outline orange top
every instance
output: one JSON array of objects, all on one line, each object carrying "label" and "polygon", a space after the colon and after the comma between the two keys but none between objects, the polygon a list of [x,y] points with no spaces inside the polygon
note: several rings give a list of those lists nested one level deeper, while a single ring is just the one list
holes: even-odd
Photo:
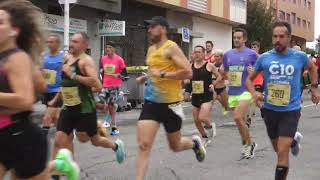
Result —
[{"label": "orange top", "polygon": [[255,86],[258,85],[263,86],[264,76],[263,78],[263,73],[262,72],[258,74],[253,82]]}]

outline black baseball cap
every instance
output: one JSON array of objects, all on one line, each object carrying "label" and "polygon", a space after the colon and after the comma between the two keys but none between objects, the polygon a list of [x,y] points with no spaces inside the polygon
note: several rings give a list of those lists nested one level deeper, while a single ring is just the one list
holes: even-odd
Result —
[{"label": "black baseball cap", "polygon": [[167,28],[168,30],[169,26],[169,25],[166,19],[162,16],[156,16],[152,17],[152,19],[143,21],[146,23],[144,24],[148,26],[151,25],[159,25]]}]

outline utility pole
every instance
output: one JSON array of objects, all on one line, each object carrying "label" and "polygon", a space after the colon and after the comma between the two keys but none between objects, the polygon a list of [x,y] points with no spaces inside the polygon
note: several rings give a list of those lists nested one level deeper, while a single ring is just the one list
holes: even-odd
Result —
[{"label": "utility pole", "polygon": [[70,4],[75,3],[77,3],[77,0],[59,0],[59,4],[64,4],[64,49],[65,53],[69,51],[69,42],[70,26]]}]

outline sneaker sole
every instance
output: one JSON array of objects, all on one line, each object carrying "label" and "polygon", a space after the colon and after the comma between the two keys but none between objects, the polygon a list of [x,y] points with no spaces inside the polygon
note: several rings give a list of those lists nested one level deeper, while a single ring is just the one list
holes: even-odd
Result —
[{"label": "sneaker sole", "polygon": [[71,151],[67,149],[63,149],[61,150],[65,152],[61,152],[65,154],[68,160],[75,170],[77,175],[76,179],[79,179],[80,169],[79,165],[73,160],[73,157]]},{"label": "sneaker sole", "polygon": [[198,159],[199,162],[203,162],[205,160],[206,156],[206,150],[204,144],[202,142],[200,137],[198,136],[196,136],[191,139],[198,141],[199,145],[199,150],[200,148],[203,152],[204,153],[204,157],[203,160],[199,161]]}]

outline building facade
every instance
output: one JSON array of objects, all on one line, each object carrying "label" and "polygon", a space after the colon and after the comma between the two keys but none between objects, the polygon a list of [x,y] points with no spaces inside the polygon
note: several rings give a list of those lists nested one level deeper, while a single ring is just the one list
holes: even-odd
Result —
[{"label": "building facade", "polygon": [[265,0],[268,4],[273,10],[274,17],[279,20],[286,21],[290,23],[292,27],[292,37],[291,46],[298,45],[304,49],[306,48],[306,42],[314,41],[315,11],[315,0]]}]

